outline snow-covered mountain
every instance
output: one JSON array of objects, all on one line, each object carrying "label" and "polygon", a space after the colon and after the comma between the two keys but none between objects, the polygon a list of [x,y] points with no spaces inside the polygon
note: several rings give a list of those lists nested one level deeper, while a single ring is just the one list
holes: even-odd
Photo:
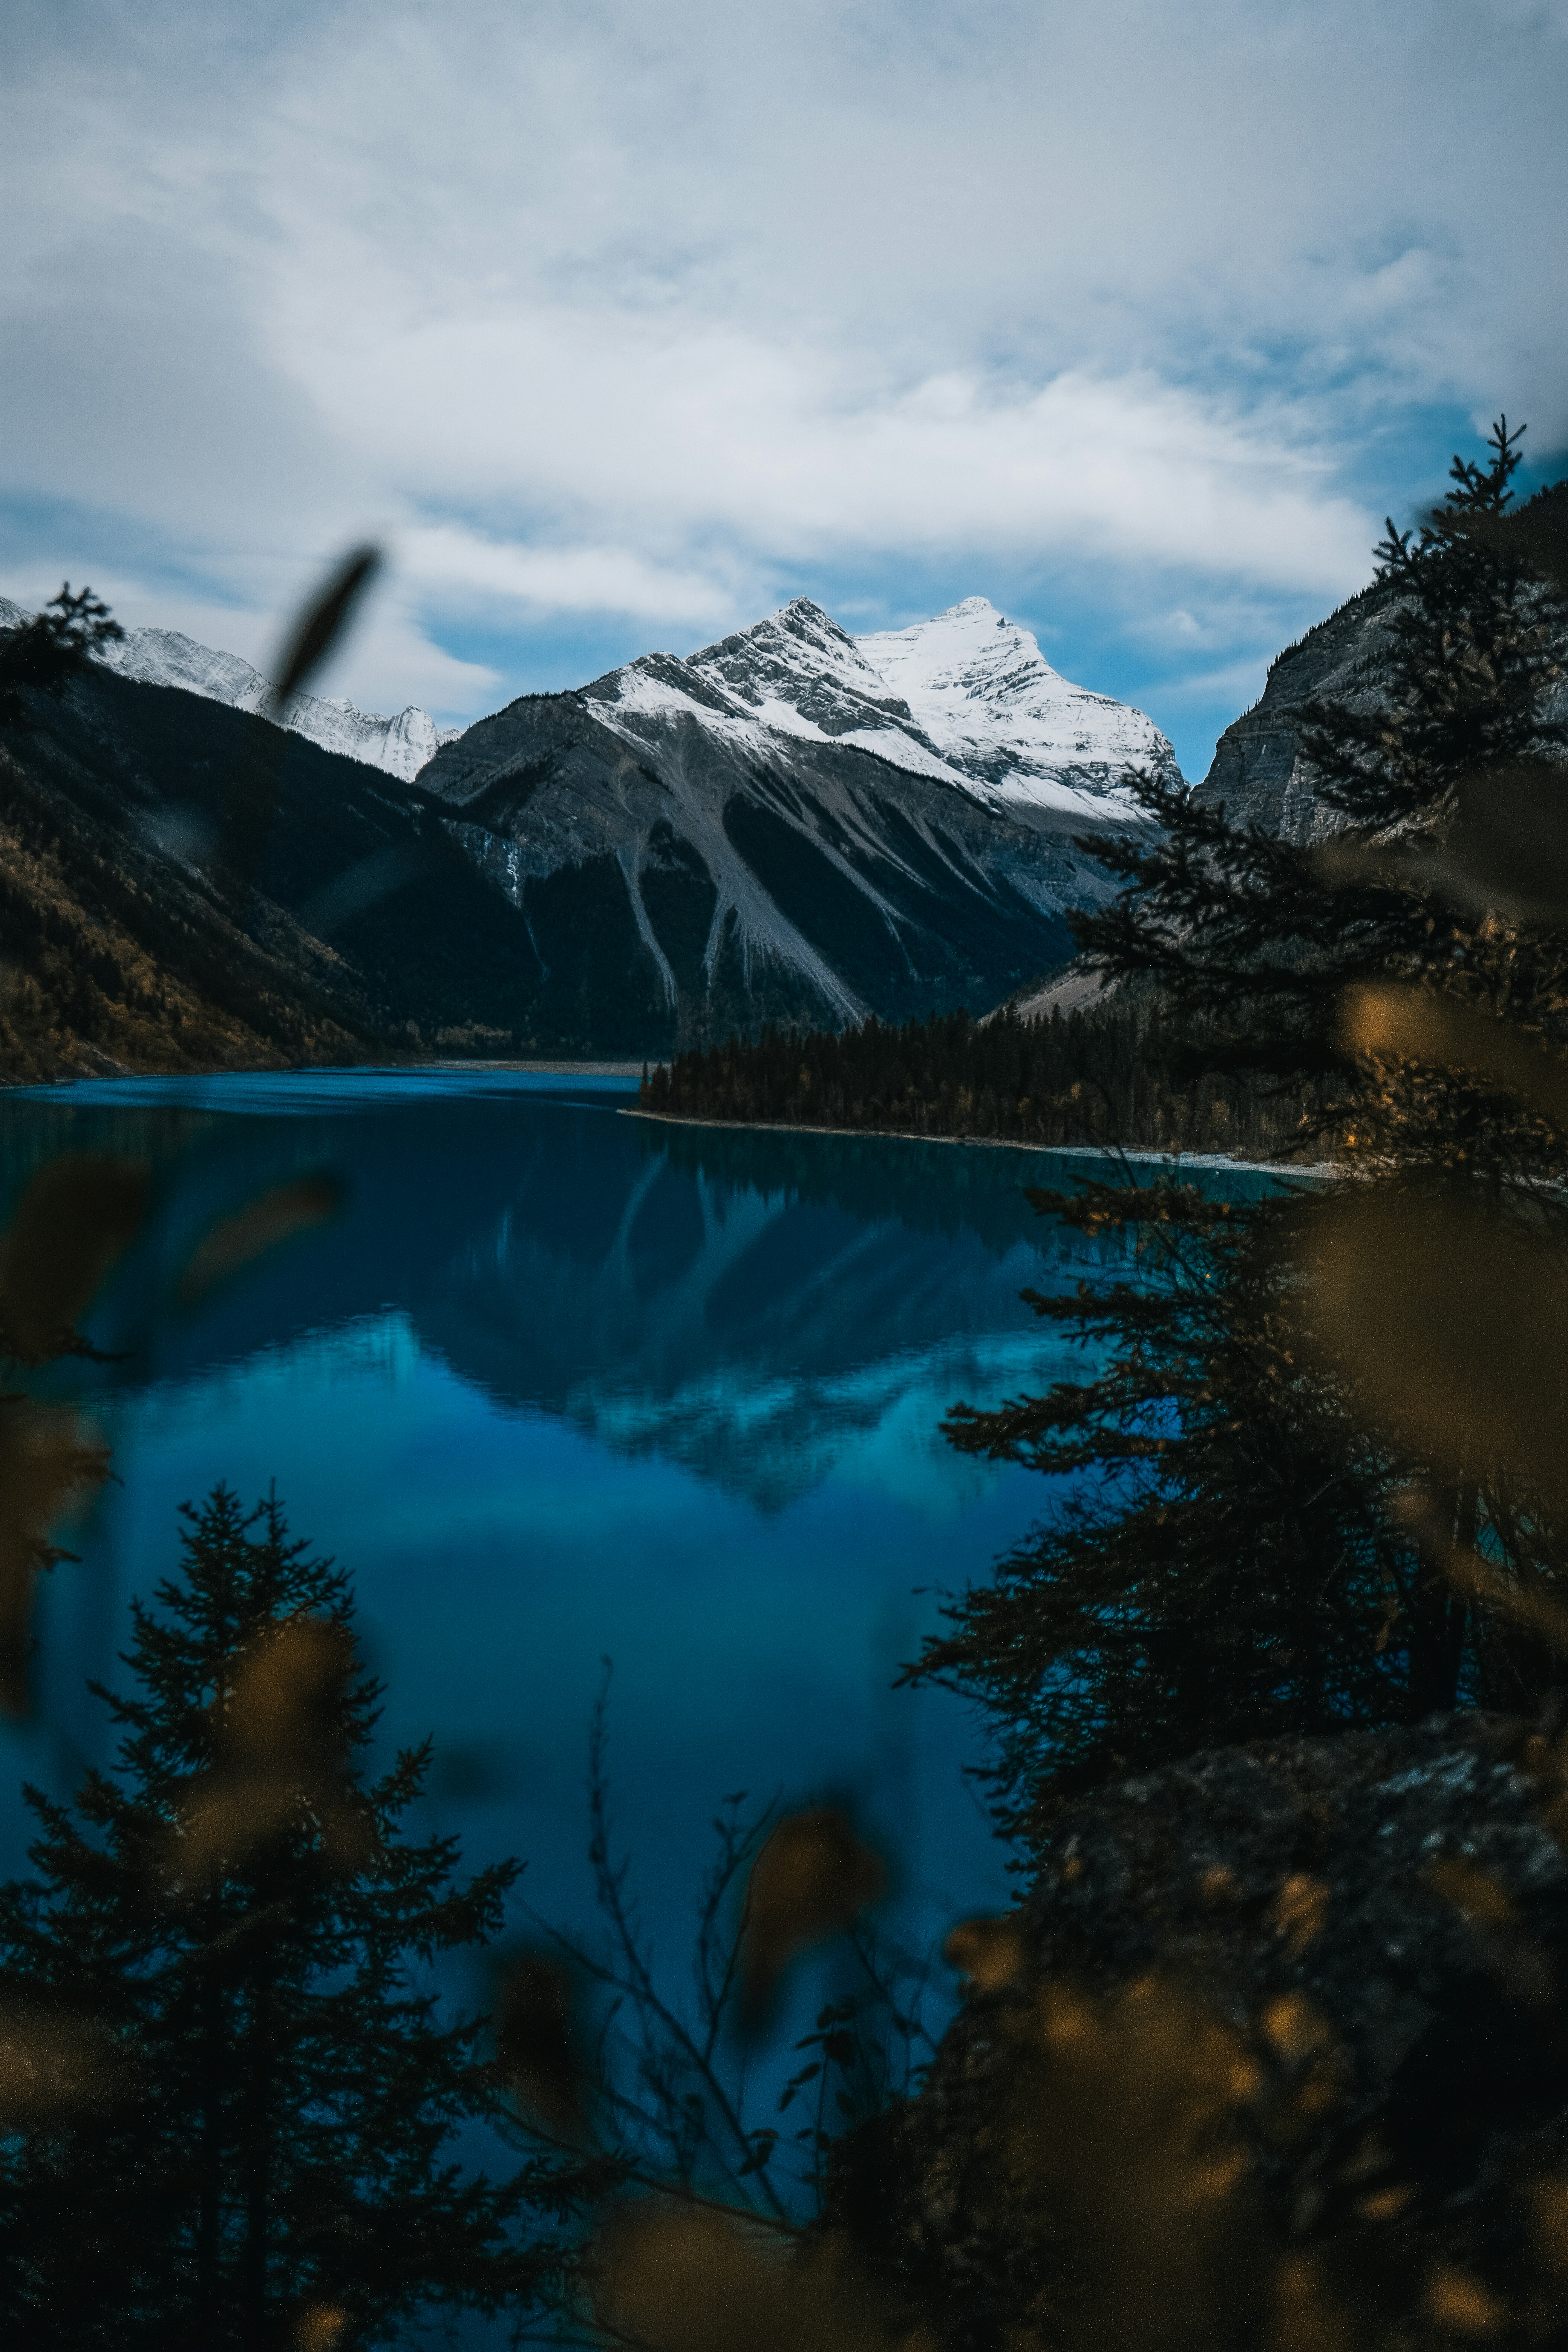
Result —
[{"label": "snow-covered mountain", "polygon": [[[393,717],[363,712],[346,699],[326,699],[301,693],[292,698],[281,724],[326,749],[358,760],[409,782],[445,743],[457,740],[461,729],[440,729],[424,709],[410,705]],[[175,687],[240,709],[276,718],[272,685],[240,657],[203,646],[179,632],[141,627],[102,648],[98,657],[122,675],[146,683]]]},{"label": "snow-covered mountain", "polygon": [[569,694],[523,697],[443,749],[418,781],[450,807],[456,837],[532,922],[572,895],[578,922],[595,936],[596,984],[645,1002],[647,1024],[666,1021],[679,1044],[776,1018],[836,1023],[994,1003],[1071,954],[1064,909],[1105,895],[1108,880],[1074,836],[1142,823],[1122,783],[1130,764],[1177,774],[1169,744],[1142,715],[1068,685],[1044,662],[1033,639],[979,598],[922,625],[855,640],[807,599],[689,656],[647,655]]},{"label": "snow-covered mountain", "polygon": [[[1096,822],[1111,807],[1127,808],[1121,782],[1129,767],[1176,773],[1171,744],[1142,712],[1065,680],[1041,656],[1035,636],[973,596],[934,617],[903,629],[851,636],[817,604],[800,597],[752,626],[685,657],[685,666],[767,730],[859,747],[912,772],[960,782],[981,797],[1037,804]],[[97,656],[121,675],[275,717],[272,687],[250,664],[175,631],[140,627]],[[391,717],[362,712],[351,701],[295,696],[284,724],[319,744],[409,781],[462,729],[441,728],[417,705]],[[16,625],[31,615],[0,597],[0,628]]]},{"label": "snow-covered mountain", "polygon": [[909,771],[961,782],[981,797],[1060,810],[1094,824],[1111,807],[1129,811],[1122,782],[1130,767],[1176,776],[1176,762],[1169,741],[1142,712],[1069,683],[1042,657],[1036,638],[978,595],[905,629],[851,636],[816,604],[801,597],[750,628],[688,656],[688,667],[753,711],[763,724],[815,740],[854,743]]},{"label": "snow-covered mountain", "polygon": [[[237,656],[209,648],[178,632],[148,627],[132,630],[100,648],[96,658],[122,676],[148,684],[175,688],[278,720],[273,686],[253,667]],[[325,749],[360,761],[410,782],[441,746],[456,739],[462,730],[439,728],[425,709],[410,705],[393,718],[363,712],[346,699],[323,699],[301,693],[292,698],[282,725]],[[32,617],[25,609],[0,597],[0,628],[15,627]]]}]

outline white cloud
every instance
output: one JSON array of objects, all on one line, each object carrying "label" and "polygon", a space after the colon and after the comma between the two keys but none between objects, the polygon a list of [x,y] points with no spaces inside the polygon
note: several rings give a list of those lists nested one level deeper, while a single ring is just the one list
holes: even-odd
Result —
[{"label": "white cloud", "polygon": [[500,672],[486,663],[458,659],[432,640],[404,583],[394,583],[393,593],[371,597],[347,645],[311,682],[311,690],[319,695],[345,697],[365,710],[393,715],[412,703],[426,709],[441,719],[460,721],[496,707]]},{"label": "white cloud", "polygon": [[1273,656],[1272,652],[1249,658],[1227,662],[1215,667],[1190,672],[1173,680],[1162,681],[1161,698],[1173,706],[1207,705],[1218,701],[1231,706],[1238,712],[1251,707],[1260,696]]},{"label": "white cloud", "polygon": [[[1283,418],[1234,414],[1234,406],[1142,375],[1113,380],[1065,372],[1037,389],[973,369],[949,371],[902,388],[739,331],[668,332],[611,316],[510,319],[330,345],[325,328],[300,339],[316,404],[390,475],[421,465],[431,493],[589,526],[611,517],[646,547],[670,551],[697,539],[752,551],[756,560],[801,562],[875,545],[890,552],[1050,548],[1118,561],[1193,565],[1246,578],[1342,593],[1365,576],[1368,516],[1325,483],[1326,466],[1301,449]],[[664,564],[672,614],[690,603],[689,574]],[[445,441],[427,432],[432,414],[448,421]]]},{"label": "white cloud", "polygon": [[396,556],[416,589],[458,608],[500,598],[534,612],[605,613],[699,630],[724,620],[735,607],[733,586],[711,575],[659,565],[624,547],[516,545],[488,540],[461,526],[448,524],[406,528],[396,542]]},{"label": "white cloud", "polygon": [[0,307],[16,366],[0,398],[0,488],[37,508],[66,500],[147,541],[136,576],[237,613],[278,612],[348,538],[389,535],[406,567],[363,659],[446,707],[485,684],[436,648],[423,622],[616,615],[668,642],[753,617],[781,576],[951,562],[984,589],[995,570],[1085,581],[1151,644],[1174,607],[1202,622],[1193,657],[1223,654],[1221,614],[1300,594],[1331,602],[1365,577],[1375,524],[1356,461],[1364,438],[1443,404],[1530,415],[1536,446],[1568,439],[1568,318],[1561,221],[1568,204],[1568,52],[1562,8],[1517,0],[800,0],[789,10],[736,9],[732,0],[344,1],[258,12],[226,0],[102,8],[86,43],[46,0],[15,0],[11,72],[0,115],[8,184]]}]

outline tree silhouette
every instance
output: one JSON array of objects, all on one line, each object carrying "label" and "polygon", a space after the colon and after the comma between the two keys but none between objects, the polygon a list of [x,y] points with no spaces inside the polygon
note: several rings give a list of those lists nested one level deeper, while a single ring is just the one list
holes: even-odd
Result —
[{"label": "tree silhouette", "polygon": [[1316,1205],[1307,1198],[1249,1208],[1166,1180],[1029,1194],[1038,1213],[1079,1231],[1104,1253],[1100,1276],[1052,1295],[1023,1294],[1037,1314],[1075,1333],[1100,1360],[1096,1374],[983,1412],[956,1407],[944,1432],[960,1451],[1022,1463],[1060,1481],[1044,1522],[948,1612],[952,1631],[931,1639],[905,1679],[940,1681],[981,1702],[996,1742],[990,1775],[999,1820],[1029,1841],[1046,1833],[1057,1803],[1127,1772],[1158,1769],[1205,1746],[1399,1722],[1415,1662],[1399,1627],[1417,1572],[1412,1542],[1384,1508],[1389,1459],[1359,1423],[1352,1396],[1316,1375],[1301,1339],[1308,1295],[1281,1274]]},{"label": "tree silhouette", "polygon": [[1476,799],[1519,802],[1568,743],[1568,731],[1549,709],[1568,606],[1529,561],[1527,533],[1510,537],[1508,509],[1521,437],[1499,419],[1485,467],[1455,457],[1452,492],[1415,536],[1392,524],[1376,551],[1385,636],[1372,674],[1343,701],[1306,704],[1299,745],[1318,800],[1339,829],[1329,839],[1300,843],[1232,822],[1225,809],[1153,779],[1128,782],[1161,830],[1152,847],[1107,838],[1081,844],[1125,885],[1110,906],[1071,918],[1087,964],[1112,982],[1152,981],[1178,1017],[1213,1024],[1204,1042],[1210,1066],[1323,1086],[1316,1128],[1349,1152],[1490,1159],[1550,1173],[1561,1139],[1518,1118],[1504,1090],[1450,1087],[1444,1102],[1428,1088],[1409,1117],[1368,1074],[1342,1016],[1346,986],[1394,975],[1484,999],[1496,1013],[1560,1018],[1568,1003],[1562,944],[1497,923],[1495,896],[1452,890],[1454,859],[1479,869]]},{"label": "tree silhouette", "polygon": [[110,616],[109,607],[88,587],[73,593],[68,581],[42,612],[15,629],[0,633],[0,724],[17,727],[26,723],[26,709],[22,689],[29,688],[58,695],[100,645],[123,638],[123,630]]},{"label": "tree silhouette", "polygon": [[416,1967],[493,1937],[518,1864],[503,1862],[458,1885],[454,1839],[405,1840],[398,1825],[424,1780],[429,1747],[405,1751],[375,1780],[357,1769],[376,1722],[379,1686],[356,1669],[347,1576],[290,1537],[275,1500],[249,1513],[222,1486],[185,1518],[183,1570],[133,1612],[131,1696],[99,1691],[124,1736],[113,1772],[89,1771],[72,1809],[26,1792],[38,1828],[31,1881],[0,1892],[0,1963],[34,2084],[0,2157],[0,2301],[10,2341],[42,2347],[265,2347],[385,2341],[428,2302],[492,2312],[526,2296],[550,2258],[521,2228],[531,2175],[493,2181],[450,2160],[454,2133],[500,2110],[496,2075],[478,2056],[484,2020],[446,2024]]}]

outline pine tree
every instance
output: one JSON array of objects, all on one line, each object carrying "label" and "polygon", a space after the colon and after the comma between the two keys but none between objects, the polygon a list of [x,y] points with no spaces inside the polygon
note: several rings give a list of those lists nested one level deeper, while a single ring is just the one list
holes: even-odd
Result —
[{"label": "pine tree", "polygon": [[[1088,960],[1112,979],[1156,983],[1179,1017],[1221,1024],[1226,1066],[1318,1087],[1314,1123],[1377,1180],[1324,1200],[1223,1212],[1176,1188],[1089,1189],[1078,1203],[1039,1195],[1041,1209],[1089,1230],[1157,1235],[1142,1278],[1032,1303],[1110,1354],[1101,1376],[949,1423],[955,1444],[1076,1477],[1080,1488],[984,1588],[965,1595],[914,1673],[950,1680],[990,1709],[1000,1740],[1000,1805],[1015,1826],[1037,1826],[1055,1795],[1210,1744],[1425,1716],[1468,1700],[1529,1709],[1557,1673],[1539,1633],[1568,1566],[1562,1508],[1495,1412],[1430,1379],[1425,1419],[1402,1410],[1416,1374],[1410,1333],[1435,1357],[1456,1322],[1452,1259],[1536,1264],[1550,1297],[1562,1272],[1539,1234],[1568,1160],[1567,1085],[1520,1089],[1521,1027],[1548,1079],[1568,1021],[1568,956],[1562,932],[1513,920],[1480,879],[1500,809],[1568,803],[1568,773],[1545,761],[1560,739],[1544,708],[1563,609],[1501,530],[1519,439],[1500,421],[1484,468],[1456,458],[1452,494],[1416,538],[1389,529],[1377,575],[1391,602],[1392,654],[1380,708],[1316,706],[1302,738],[1322,796],[1348,823],[1328,853],[1231,825],[1223,812],[1155,782],[1139,792],[1164,835],[1152,850],[1084,842],[1127,886],[1113,906],[1074,922]],[[1356,986],[1394,991],[1404,1037],[1354,1014]]]},{"label": "pine tree", "polygon": [[871,1018],[857,1029],[801,1034],[765,1028],[757,1039],[682,1053],[645,1079],[640,1100],[651,1113],[707,1120],[803,1125],[940,1137],[1005,1139],[1037,1146],[1152,1145],[1162,1150],[1266,1150],[1292,1137],[1301,1105],[1300,1097],[1268,1103],[1245,1082],[1207,1074],[1184,1081],[1174,1066],[1182,1047],[1157,997],[1146,989],[1082,1011],[1030,1020],[1005,1006],[981,1023],[962,1011],[890,1028]]},{"label": "pine tree", "polygon": [[377,1718],[378,1685],[357,1672],[346,1575],[290,1536],[274,1501],[247,1516],[230,1490],[186,1510],[182,1574],[136,1606],[126,1660],[136,1689],[120,1697],[99,1689],[123,1736],[116,1769],[89,1772],[72,1810],[27,1790],[35,1878],[0,1892],[0,1958],[13,2014],[32,2020],[45,2091],[3,2147],[1,2307],[9,2341],[35,2346],[252,2352],[309,2339],[345,2348],[387,2338],[426,2304],[498,2310],[526,2295],[545,2257],[519,2235],[527,2181],[492,2182],[448,2158],[453,2135],[500,2110],[497,2081],[479,2053],[483,2021],[445,2024],[416,1965],[491,1937],[518,1865],[507,1862],[455,1883],[456,1841],[400,1834],[400,1818],[419,1794],[429,1746],[401,1753],[383,1778],[367,1781],[357,1769]]},{"label": "pine tree", "polygon": [[[1319,1332],[1333,1378],[1360,1380],[1367,1409],[1399,1450],[1387,1484],[1421,1496],[1423,1565],[1401,1620],[1411,1659],[1406,1710],[1414,1720],[1470,1694],[1527,1706],[1553,1678],[1534,1633],[1508,1630],[1519,1602],[1568,1578],[1568,1529],[1538,1444],[1531,1462],[1486,1404],[1460,1406],[1461,1378],[1414,1418],[1398,1392],[1417,1387],[1415,1357],[1436,1358],[1462,1314],[1450,1276],[1460,1265],[1496,1265],[1500,1286],[1519,1255],[1523,1227],[1551,1223],[1568,1160],[1565,1090],[1553,1077],[1568,1039],[1568,905],[1540,885],[1562,854],[1568,731],[1550,712],[1568,604],[1531,559],[1533,505],[1510,517],[1520,436],[1499,419],[1484,467],[1455,457],[1449,496],[1415,536],[1388,524],[1375,576],[1387,602],[1386,677],[1376,702],[1309,705],[1300,750],[1343,830],[1316,848],[1273,840],[1174,795],[1165,811],[1169,837],[1152,856],[1121,861],[1130,887],[1114,907],[1076,927],[1091,961],[1109,973],[1152,973],[1183,1009],[1229,1022],[1231,1064],[1318,1080],[1314,1129],[1374,1184],[1325,1208],[1320,1247],[1300,1259],[1298,1273],[1340,1291],[1339,1328]],[[1409,1318],[1386,1286],[1394,1263],[1426,1339],[1391,1350],[1383,1338]],[[1480,1360],[1488,1344],[1473,1314],[1457,1357]],[[1554,1282],[1549,1243],[1537,1278]]]},{"label": "pine tree", "polygon": [[1414,1662],[1401,1627],[1418,1565],[1410,1540],[1380,1507],[1388,1468],[1345,1395],[1311,1374],[1301,1348],[1301,1295],[1279,1276],[1294,1228],[1312,1209],[1301,1200],[1258,1211],[1164,1180],[1147,1185],[1082,1184],[1075,1194],[1031,1192],[1036,1211],[1088,1238],[1104,1255],[1102,1277],[1026,1302],[1102,1357],[1099,1373],[984,1412],[958,1406],[944,1429],[960,1451],[1020,1462],[1066,1484],[1043,1523],[1000,1564],[994,1582],[973,1588],[947,1612],[953,1630],[931,1640],[906,1680],[941,1680],[983,1705],[995,1736],[992,1781],[999,1820],[1027,1840],[1040,1833],[1057,1802],[1124,1772],[1154,1769],[1205,1746],[1399,1721]]}]

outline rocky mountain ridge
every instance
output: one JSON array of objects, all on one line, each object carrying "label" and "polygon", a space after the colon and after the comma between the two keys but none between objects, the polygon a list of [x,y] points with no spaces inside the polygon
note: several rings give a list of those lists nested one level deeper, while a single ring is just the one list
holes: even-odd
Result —
[{"label": "rocky mountain ridge", "polygon": [[[205,646],[179,632],[143,626],[98,649],[95,658],[121,676],[146,684],[177,688],[237,709],[278,720],[272,683],[239,656]],[[441,728],[424,709],[410,705],[394,717],[363,712],[349,700],[297,694],[279,724],[326,750],[353,758],[409,782],[443,745],[460,735],[461,729]],[[0,597],[0,630],[16,627],[33,616],[23,608]]]},{"label": "rocky mountain ridge", "polygon": [[[270,688],[249,665],[167,631],[139,630],[91,664],[60,702],[43,695],[7,751],[19,835],[52,843],[45,896],[84,936],[112,899],[142,992],[177,939],[246,933],[275,961],[265,988],[300,1006],[285,1052],[343,1051],[351,1035],[435,1042],[447,1049],[656,1055],[781,1020],[816,1027],[993,1004],[1065,963],[1072,950],[1063,910],[1106,887],[1076,836],[1143,823],[1124,787],[1128,761],[1176,774],[1171,748],[1145,717],[1060,679],[1028,635],[976,597],[911,628],[855,639],[805,599],[689,657],[653,653],[566,694],[527,696],[437,746],[425,713],[373,720],[346,705],[300,698],[284,732],[270,719]],[[68,1050],[69,1014],[51,1011],[75,951],[60,945],[32,1025],[37,1067]],[[110,1056],[146,1025],[107,1010],[93,1030]],[[432,910],[473,900],[460,937],[440,943]],[[219,968],[205,949],[204,979],[181,1016],[189,1030]],[[421,950],[400,957],[395,942],[417,916]],[[129,899],[111,887],[112,870],[136,880]]]}]

